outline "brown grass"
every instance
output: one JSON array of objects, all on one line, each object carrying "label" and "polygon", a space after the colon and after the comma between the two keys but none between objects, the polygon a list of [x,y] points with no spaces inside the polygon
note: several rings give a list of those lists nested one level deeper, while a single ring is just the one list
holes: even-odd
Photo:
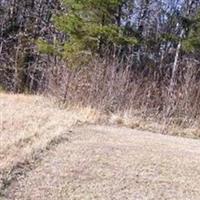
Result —
[{"label": "brown grass", "polygon": [[141,110],[135,111],[123,111],[107,113],[102,111],[98,111],[89,106],[84,107],[76,104],[74,105],[65,105],[59,106],[55,99],[41,96],[21,95],[16,95],[1,93],[0,96],[0,152],[0,171],[7,167],[12,166],[19,161],[25,160],[29,156],[37,149],[43,149],[53,140],[66,133],[70,127],[80,124],[100,122],[102,121],[109,124],[124,126],[135,129],[143,129],[161,133],[191,137],[199,137],[200,133],[198,124],[193,123],[193,126],[187,127],[182,126],[182,123],[179,123],[180,119],[171,119],[170,123],[166,124],[162,121],[156,120],[156,118],[150,117],[144,117]]},{"label": "brown grass", "polygon": [[54,143],[59,141],[59,137],[62,139],[63,135],[67,135],[70,128],[71,127],[78,124],[88,123],[93,123],[99,120],[100,115],[101,114],[89,107],[82,108],[78,106],[64,107],[60,107],[54,99],[50,98],[45,98],[41,96],[16,95],[1,93],[0,96],[0,158],[0,189],[5,173],[9,174],[13,167],[21,163],[26,162],[31,159],[32,155],[36,152],[47,148]]},{"label": "brown grass", "polygon": [[5,187],[5,181],[9,180],[8,176],[12,175],[15,166],[23,165],[27,163],[34,162],[33,156],[37,157],[36,153],[45,151],[63,141],[67,141],[71,137],[69,131],[71,126],[87,123],[98,123],[102,122],[119,126],[125,126],[133,129],[148,130],[154,132],[195,138],[199,138],[200,134],[200,129],[198,124],[194,122],[192,126],[188,127],[184,127],[182,124],[183,118],[169,118],[170,121],[165,122],[156,118],[143,115],[143,110],[130,110],[111,112],[112,111],[107,112],[103,109],[98,111],[90,106],[81,106],[76,103],[72,104],[63,104],[59,105],[59,102],[52,97],[48,97],[28,95],[15,95],[3,93],[0,93],[0,161],[0,194],[1,192],[1,187]]},{"label": "brown grass", "polygon": [[[109,117],[109,123],[111,124],[128,127],[128,128],[142,130],[148,131],[161,134],[171,135],[184,137],[191,138],[195,138],[199,139],[200,135],[200,129],[199,124],[194,122],[193,125],[185,127],[182,123],[178,123],[176,118],[172,118],[166,119],[170,122],[166,122],[162,120],[157,120],[156,118],[152,117],[144,117],[132,111],[126,111],[124,112],[120,112],[111,114]],[[183,119],[179,119],[180,121],[185,120]]]},{"label": "brown grass", "polygon": [[199,137],[200,134],[198,125],[194,125],[190,127],[184,127],[179,124],[176,119],[167,126],[164,122],[159,121],[152,117],[143,117],[142,111],[125,111],[113,112],[105,114],[105,112],[98,111],[89,106],[84,107],[79,105],[66,105],[59,106],[55,99],[41,96],[21,95],[16,95],[1,93],[0,96],[0,107],[1,111],[0,116],[0,160],[1,158],[0,167],[0,171],[5,168],[12,166],[17,162],[24,160],[33,153],[36,149],[44,149],[49,142],[68,131],[70,127],[80,124],[89,123],[93,123],[102,121],[109,124],[124,126],[135,129],[143,129],[161,133],[191,137]]}]

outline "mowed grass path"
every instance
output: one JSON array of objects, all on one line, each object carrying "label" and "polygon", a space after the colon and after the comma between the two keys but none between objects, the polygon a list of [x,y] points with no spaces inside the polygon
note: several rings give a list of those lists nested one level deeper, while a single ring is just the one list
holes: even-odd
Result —
[{"label": "mowed grass path", "polygon": [[25,177],[21,177],[13,183],[7,192],[7,199],[34,200],[95,200],[123,200],[127,199],[134,200],[199,200],[200,194],[200,141],[196,140],[157,134],[124,128],[101,126],[86,126],[72,129],[73,136],[70,140],[60,144],[54,149],[52,149],[49,153],[35,169],[27,173]]}]

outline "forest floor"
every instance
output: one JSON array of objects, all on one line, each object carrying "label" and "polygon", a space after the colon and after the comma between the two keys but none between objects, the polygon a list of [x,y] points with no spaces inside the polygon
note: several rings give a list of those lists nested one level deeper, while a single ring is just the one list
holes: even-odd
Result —
[{"label": "forest floor", "polygon": [[166,199],[173,200],[192,200],[199,199],[200,193],[200,140],[172,136],[152,133],[147,131],[141,131],[122,127],[99,125],[82,125],[85,123],[95,123],[99,118],[100,114],[90,108],[80,109],[63,109],[56,107],[55,102],[45,101],[44,97],[0,94],[1,121],[0,142],[0,200],[44,200],[48,199],[57,200],[85,200],[89,199],[110,200],[123,200],[127,199],[134,200]]}]

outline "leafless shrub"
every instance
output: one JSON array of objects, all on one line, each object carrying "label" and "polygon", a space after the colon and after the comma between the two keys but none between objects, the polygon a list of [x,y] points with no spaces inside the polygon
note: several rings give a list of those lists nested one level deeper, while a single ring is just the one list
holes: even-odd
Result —
[{"label": "leafless shrub", "polygon": [[170,70],[164,74],[156,68],[149,69],[147,65],[142,71],[131,65],[131,60],[121,64],[117,59],[109,60],[97,58],[92,60],[89,64],[80,68],[70,69],[63,63],[59,63],[49,68],[48,73],[45,74],[47,82],[45,91],[58,97],[62,102],[87,105],[103,110],[107,113],[122,112],[129,110],[138,111],[143,118],[152,117],[157,120],[163,120],[167,125],[171,124],[184,125],[188,126],[194,123],[200,116],[200,88],[197,86],[200,80],[198,63],[192,60],[183,59],[179,64],[179,69],[176,75],[176,83],[173,91],[170,91]]}]

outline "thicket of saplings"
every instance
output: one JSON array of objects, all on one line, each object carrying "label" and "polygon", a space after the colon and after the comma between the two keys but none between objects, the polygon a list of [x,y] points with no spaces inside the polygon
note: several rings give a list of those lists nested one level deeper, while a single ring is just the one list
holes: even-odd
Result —
[{"label": "thicket of saplings", "polygon": [[200,4],[198,0],[169,1],[153,0],[149,1],[133,0],[87,0],[83,1],[73,0],[52,0],[47,4],[45,0],[40,1],[34,0],[30,3],[24,0],[17,0],[14,5],[12,0],[4,1],[0,0],[0,26],[0,84],[3,89],[17,93],[42,93],[54,95],[63,103],[89,105],[109,114],[117,112],[128,112],[139,115],[145,118],[150,118],[180,125],[190,126],[199,121],[200,117],[200,74],[199,70],[200,28]]},{"label": "thicket of saplings", "polygon": [[[143,58],[143,64],[135,62],[136,58],[130,55],[124,59],[119,59],[118,56],[96,57],[89,59],[86,63],[79,66],[69,67],[67,63],[59,58],[42,59],[49,62],[43,62],[32,65],[25,71],[26,80],[23,84],[25,93],[37,93],[50,94],[58,98],[60,102],[64,103],[89,105],[105,112],[109,114],[117,112],[133,112],[145,118],[152,117],[157,120],[168,120],[168,123],[178,123],[178,125],[190,126],[197,122],[200,117],[200,71],[199,64],[194,60],[187,57],[182,57],[179,61],[173,85],[171,85],[172,71],[171,65],[167,65],[162,67],[154,66]],[[6,79],[7,69],[3,77],[5,77],[3,84],[3,88],[7,88],[11,92],[15,90],[15,80],[14,73],[10,73]],[[82,57],[76,59],[82,60]]]},{"label": "thicket of saplings", "polygon": [[89,105],[101,110],[109,114],[117,112],[128,112],[134,115],[136,114],[145,118],[150,118],[162,121],[170,125],[170,123],[174,123],[178,125],[187,126],[193,125],[200,119],[200,69],[198,64],[191,59],[183,58],[179,62],[173,85],[171,85],[172,68],[167,66],[162,68],[151,66],[148,62],[144,62],[144,66],[133,64],[131,55],[129,58],[126,58],[126,62],[120,60],[115,57],[99,58],[93,58],[84,66],[72,69],[63,64],[53,65],[51,69],[46,73],[45,92],[50,93],[59,98],[60,102],[69,103],[81,104],[84,106]]}]

